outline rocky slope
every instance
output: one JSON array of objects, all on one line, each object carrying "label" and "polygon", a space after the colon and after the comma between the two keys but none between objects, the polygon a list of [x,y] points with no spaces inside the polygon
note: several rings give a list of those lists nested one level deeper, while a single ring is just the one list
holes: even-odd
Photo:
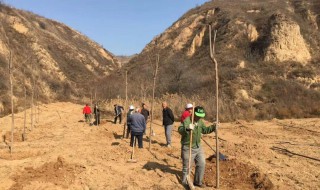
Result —
[{"label": "rocky slope", "polygon": [[221,113],[225,120],[232,120],[237,118],[258,119],[294,117],[312,117],[320,115],[319,106],[314,106],[320,104],[320,22],[320,2],[299,0],[281,1],[270,0],[266,1],[253,0],[249,1],[244,0],[238,1],[223,1],[215,0],[204,4],[189,11],[185,14],[164,32],[152,40],[137,57],[133,58],[119,73],[129,70],[129,81],[136,81],[129,88],[129,92],[138,96],[145,90],[150,96],[152,92],[152,81],[156,54],[159,54],[160,62],[156,95],[161,98],[162,94],[177,94],[191,97],[197,95],[203,104],[210,105],[209,111],[212,116],[214,109],[215,79],[214,66],[210,59],[209,52],[209,38],[208,27],[210,23],[217,32],[216,49],[216,56],[219,66]]},{"label": "rocky slope", "polygon": [[16,108],[21,110],[22,98],[24,95],[23,85],[25,79],[28,98],[29,99],[34,85],[35,98],[39,95],[38,101],[45,102],[59,100],[65,100],[78,99],[90,93],[90,87],[94,86],[92,81],[110,74],[110,72],[120,67],[119,63],[112,54],[82,34],[63,24],[28,12],[11,8],[1,4],[0,7],[0,18],[1,22],[0,31],[0,71],[1,75],[0,90],[1,97],[0,108],[6,111],[10,104],[9,97],[9,88],[8,63],[11,53],[13,66],[14,86],[14,92]]}]

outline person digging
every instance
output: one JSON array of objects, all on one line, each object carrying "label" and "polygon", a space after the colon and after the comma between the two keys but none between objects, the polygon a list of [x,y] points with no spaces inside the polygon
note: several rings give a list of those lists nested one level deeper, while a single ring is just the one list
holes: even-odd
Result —
[{"label": "person digging", "polygon": [[[188,180],[190,180],[189,176],[193,161],[196,164],[193,185],[199,187],[205,187],[205,184],[203,184],[203,180],[205,169],[205,155],[201,145],[201,134],[208,134],[214,132],[216,128],[216,124],[206,127],[202,119],[205,117],[205,111],[203,107],[198,106],[194,108],[194,116],[191,115],[184,120],[179,127],[178,130],[181,136],[181,155],[183,164],[182,173],[182,185],[190,185]],[[191,155],[191,160],[189,164],[189,152]],[[192,135],[191,137],[192,141],[190,144],[190,132]],[[192,122],[192,116],[194,118],[194,122]],[[191,146],[191,153],[189,151]]]}]

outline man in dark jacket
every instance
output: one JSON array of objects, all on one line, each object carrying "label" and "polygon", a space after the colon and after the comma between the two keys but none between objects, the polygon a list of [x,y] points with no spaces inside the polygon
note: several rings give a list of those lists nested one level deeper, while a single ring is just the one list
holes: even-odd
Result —
[{"label": "man in dark jacket", "polygon": [[99,109],[97,104],[95,104],[94,111],[95,119],[95,123],[98,127],[100,123],[100,109]]},{"label": "man in dark jacket", "polygon": [[146,124],[144,116],[141,113],[141,109],[139,108],[137,108],[135,113],[131,114],[129,117],[130,127],[131,131],[131,135],[130,146],[134,146],[134,138],[138,139],[138,144],[139,148],[143,148],[143,140],[142,142],[143,137],[143,133],[144,133],[146,128]]},{"label": "man in dark jacket", "polygon": [[150,114],[149,110],[147,109],[147,105],[144,103],[142,103],[141,115],[142,114],[145,118],[147,124],[148,118]]},{"label": "man in dark jacket", "polygon": [[118,116],[119,118],[119,124],[121,124],[122,118],[122,110],[123,110],[125,109],[121,106],[116,104],[114,106],[115,116],[114,120],[114,124],[116,124],[117,120]]},{"label": "man in dark jacket", "polygon": [[171,148],[171,133],[174,121],[174,116],[171,109],[168,106],[167,102],[163,102],[162,104],[163,110],[163,124],[165,131],[165,135],[166,139],[167,147]]}]

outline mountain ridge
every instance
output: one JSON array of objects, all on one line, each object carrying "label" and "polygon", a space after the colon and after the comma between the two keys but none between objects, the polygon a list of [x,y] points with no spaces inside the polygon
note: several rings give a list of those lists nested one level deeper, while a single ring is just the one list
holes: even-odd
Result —
[{"label": "mountain ridge", "polygon": [[[320,53],[320,37],[319,33],[320,19],[320,3],[316,1],[293,0],[289,1],[261,1],[257,0],[243,1],[210,1],[189,11],[182,16],[161,34],[155,37],[142,51],[139,55],[134,58],[109,79],[118,77],[127,70],[129,80],[138,83],[141,87],[129,86],[129,93],[139,97],[143,90],[150,97],[152,93],[152,81],[156,54],[160,57],[158,81],[156,92],[156,97],[161,98],[166,94],[175,94],[192,99],[205,96],[197,101],[209,106],[208,111],[210,115],[214,115],[215,83],[214,68],[209,55],[209,44],[208,23],[217,29],[216,50],[216,58],[219,64],[220,90],[220,109],[223,120],[248,119],[264,119],[296,117],[316,117],[320,116],[320,109],[313,105],[320,103]],[[123,90],[119,90],[109,97],[115,97],[120,94],[124,94]],[[124,84],[113,85],[125,89]]]},{"label": "mountain ridge", "polygon": [[[94,81],[110,74],[113,70],[117,70],[121,65],[114,55],[79,32],[59,22],[42,17],[29,12],[8,7],[2,3],[0,6],[1,31],[0,42],[0,69],[3,79],[0,84],[1,88],[1,106],[6,113],[9,104],[10,104],[8,91],[9,87],[7,66],[10,51],[12,54],[12,61],[14,69],[14,85],[15,102],[18,110],[22,109],[23,85],[23,80],[26,80],[28,97],[30,96],[33,86],[37,87],[40,102],[49,102],[59,100],[80,100],[85,97],[89,97],[93,87]],[[33,79],[36,80],[34,84]]]}]

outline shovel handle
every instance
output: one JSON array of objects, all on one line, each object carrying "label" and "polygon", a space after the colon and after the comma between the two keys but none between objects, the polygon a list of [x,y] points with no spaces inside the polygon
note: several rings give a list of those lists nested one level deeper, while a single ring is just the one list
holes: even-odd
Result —
[{"label": "shovel handle", "polygon": [[[189,142],[190,140],[189,145],[189,157],[188,172],[188,176],[190,176],[191,171],[192,155],[192,144],[193,130],[190,130],[189,133],[190,133],[190,137]],[[193,101],[193,105],[191,119],[191,123],[194,124],[194,107],[195,103]]]}]

